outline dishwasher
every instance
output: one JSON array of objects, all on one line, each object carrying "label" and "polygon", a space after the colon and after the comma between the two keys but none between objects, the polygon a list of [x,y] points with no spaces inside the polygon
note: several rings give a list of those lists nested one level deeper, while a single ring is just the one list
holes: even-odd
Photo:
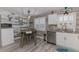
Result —
[{"label": "dishwasher", "polygon": [[56,32],[48,31],[47,32],[47,42],[50,43],[57,45],[56,44]]}]

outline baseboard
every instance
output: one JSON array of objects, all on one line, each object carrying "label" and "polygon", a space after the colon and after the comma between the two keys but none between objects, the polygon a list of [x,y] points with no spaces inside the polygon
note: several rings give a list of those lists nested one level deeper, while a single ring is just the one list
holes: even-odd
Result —
[{"label": "baseboard", "polygon": [[47,43],[49,43],[55,45],[56,45],[56,43],[52,43],[47,41]]}]

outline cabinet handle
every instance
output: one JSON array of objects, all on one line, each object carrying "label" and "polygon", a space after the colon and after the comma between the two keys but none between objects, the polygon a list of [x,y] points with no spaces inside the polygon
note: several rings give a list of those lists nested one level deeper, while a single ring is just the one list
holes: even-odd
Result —
[{"label": "cabinet handle", "polygon": [[66,37],[64,37],[64,40],[66,40]]},{"label": "cabinet handle", "polygon": [[79,40],[79,35],[78,38]]}]

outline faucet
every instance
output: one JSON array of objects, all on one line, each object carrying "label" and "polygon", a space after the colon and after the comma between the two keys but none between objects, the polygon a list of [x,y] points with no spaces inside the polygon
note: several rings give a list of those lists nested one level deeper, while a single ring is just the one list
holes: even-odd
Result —
[{"label": "faucet", "polygon": [[66,31],[67,29],[66,23],[62,24],[62,31]]}]

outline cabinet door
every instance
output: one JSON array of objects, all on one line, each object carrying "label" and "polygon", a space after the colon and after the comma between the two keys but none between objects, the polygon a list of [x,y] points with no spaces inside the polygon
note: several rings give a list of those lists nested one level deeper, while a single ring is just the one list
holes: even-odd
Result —
[{"label": "cabinet door", "polygon": [[65,46],[66,47],[74,50],[78,50],[79,52],[79,45],[78,47],[79,43],[78,36],[75,34],[70,33],[66,33],[65,38],[66,36],[65,43],[66,41]]},{"label": "cabinet door", "polygon": [[76,34],[76,39],[74,40],[75,42],[75,50],[78,50],[79,52],[79,34]]},{"label": "cabinet door", "polygon": [[2,46],[5,46],[14,42],[14,36],[13,29],[1,29],[1,36]]},{"label": "cabinet door", "polygon": [[73,48],[75,50],[79,51],[79,34],[73,34],[73,37],[71,38],[72,40],[72,44],[71,48]]},{"label": "cabinet door", "polygon": [[64,37],[63,33],[57,32],[56,35],[56,45],[63,46],[64,48],[65,44]]},{"label": "cabinet door", "polygon": [[58,15],[57,27],[60,29],[62,28],[62,24],[64,23],[64,16],[62,15]]},{"label": "cabinet door", "polygon": [[48,15],[48,24],[52,24],[53,22],[53,16],[52,15]]},{"label": "cabinet door", "polygon": [[57,14],[51,14],[53,15],[48,15],[48,24],[57,24]]},{"label": "cabinet door", "polygon": [[74,13],[70,13],[69,16],[67,23],[67,29],[70,29],[75,30],[76,26],[76,14]]},{"label": "cabinet door", "polygon": [[65,43],[65,47],[70,48],[72,48],[74,45],[74,41],[72,40],[76,38],[72,35],[74,34],[66,33],[65,34],[64,39]]},{"label": "cabinet door", "polygon": [[68,23],[69,21],[69,15],[64,15],[64,23]]}]

